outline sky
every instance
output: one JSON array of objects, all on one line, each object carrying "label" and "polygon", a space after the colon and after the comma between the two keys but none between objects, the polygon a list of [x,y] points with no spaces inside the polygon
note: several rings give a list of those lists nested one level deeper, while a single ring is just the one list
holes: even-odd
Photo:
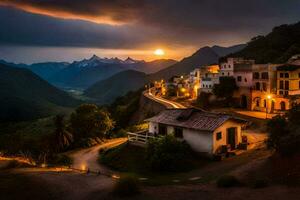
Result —
[{"label": "sky", "polygon": [[[245,43],[255,36],[267,34],[275,26],[293,23],[300,21],[300,1],[295,0],[189,0],[53,0],[0,0],[0,58],[8,61],[28,63],[47,61],[72,61],[90,57],[94,54],[103,57],[116,57],[125,58],[129,56],[138,59],[152,60],[162,58],[170,58],[178,60],[190,55],[201,47],[216,45],[227,46]],[[165,55],[159,56],[153,54],[154,50],[159,48],[165,50]]]}]

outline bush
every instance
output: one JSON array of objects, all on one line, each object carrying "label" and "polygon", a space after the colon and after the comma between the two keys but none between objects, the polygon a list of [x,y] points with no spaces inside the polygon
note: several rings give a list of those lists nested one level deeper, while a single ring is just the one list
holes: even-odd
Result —
[{"label": "bush", "polygon": [[256,189],[261,188],[267,187],[268,186],[268,182],[266,180],[262,179],[258,179],[256,180],[255,180],[252,186],[252,187]]},{"label": "bush", "polygon": [[190,161],[192,160],[191,157],[192,152],[190,148],[187,143],[179,141],[173,136],[168,135],[161,138],[156,139],[149,141],[146,151],[147,159],[150,168],[155,171],[182,171],[187,170],[192,167]]},{"label": "bush", "polygon": [[121,197],[130,197],[139,194],[140,191],[138,182],[136,178],[129,176],[125,176],[127,177],[121,177],[116,183],[113,189],[113,193]]},{"label": "bush", "polygon": [[48,163],[49,165],[58,166],[71,166],[73,164],[73,160],[68,156],[66,155],[62,155],[62,154],[60,155],[54,155],[48,162],[50,163]]},{"label": "bush", "polygon": [[229,175],[225,175],[218,179],[217,184],[218,187],[225,187],[223,188],[233,187],[239,185],[239,181],[236,178],[236,177]]}]

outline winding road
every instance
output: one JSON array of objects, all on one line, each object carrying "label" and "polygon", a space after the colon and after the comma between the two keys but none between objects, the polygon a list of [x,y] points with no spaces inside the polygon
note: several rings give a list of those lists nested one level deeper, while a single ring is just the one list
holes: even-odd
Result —
[{"label": "winding road", "polygon": [[174,108],[181,109],[186,108],[186,107],[179,103],[168,100],[161,97],[156,96],[149,91],[145,91],[143,94],[144,94],[144,96],[152,100],[164,105],[167,108]]},{"label": "winding road", "polygon": [[99,150],[103,148],[111,148],[119,145],[127,141],[127,138],[116,138],[118,139],[113,139],[108,141],[103,144],[100,144],[87,149],[83,149],[81,150],[75,151],[69,154],[70,157],[73,158],[73,163],[72,168],[82,170],[89,170],[95,172],[104,172],[102,171],[108,172],[109,170],[103,166],[98,164],[98,158]]}]

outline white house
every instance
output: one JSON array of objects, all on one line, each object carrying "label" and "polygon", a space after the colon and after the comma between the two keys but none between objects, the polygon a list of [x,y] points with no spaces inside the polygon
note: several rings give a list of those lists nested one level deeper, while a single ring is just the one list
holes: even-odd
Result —
[{"label": "white house", "polygon": [[242,142],[242,126],[246,121],[228,115],[208,112],[192,108],[187,109],[168,109],[163,111],[159,114],[147,120],[149,123],[149,133],[156,135],[174,134],[175,137],[185,140],[191,147],[195,151],[199,153],[204,153],[210,155],[218,154],[223,147],[229,147],[232,151],[236,148],[238,144]]}]

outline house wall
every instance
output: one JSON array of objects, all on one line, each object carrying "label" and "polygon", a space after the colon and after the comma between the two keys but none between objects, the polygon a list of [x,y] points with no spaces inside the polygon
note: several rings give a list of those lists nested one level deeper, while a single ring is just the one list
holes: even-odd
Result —
[{"label": "house wall", "polygon": [[183,139],[190,145],[193,150],[199,153],[207,153],[211,154],[212,152],[212,147],[213,143],[212,139],[212,133],[210,132],[202,131],[198,131],[190,129],[184,129],[183,132]]},{"label": "house wall", "polygon": [[[212,142],[213,140],[212,147],[212,153],[217,153],[218,149],[223,145],[227,145],[227,129],[230,128],[236,128],[236,142],[235,140],[236,145],[237,145],[242,142],[242,136],[241,125],[238,123],[230,120],[226,122],[221,126],[214,131],[212,137]],[[222,133],[222,138],[219,140],[215,139],[217,138],[217,133],[220,132]]]},{"label": "house wall", "polygon": [[[228,144],[227,143],[227,129],[230,128],[235,127],[237,128],[236,137],[236,146],[240,143],[242,139],[241,126],[240,124],[230,120],[226,122],[220,127],[213,132],[204,131],[200,131],[191,129],[183,128],[183,137],[182,139],[186,141],[191,147],[195,152],[201,153],[212,154],[216,153],[220,146]],[[158,135],[158,123],[149,122],[149,132],[152,133],[157,133]],[[174,134],[174,126],[167,126],[167,134]],[[220,140],[216,140],[216,136],[218,132],[222,132],[222,137]]]}]

